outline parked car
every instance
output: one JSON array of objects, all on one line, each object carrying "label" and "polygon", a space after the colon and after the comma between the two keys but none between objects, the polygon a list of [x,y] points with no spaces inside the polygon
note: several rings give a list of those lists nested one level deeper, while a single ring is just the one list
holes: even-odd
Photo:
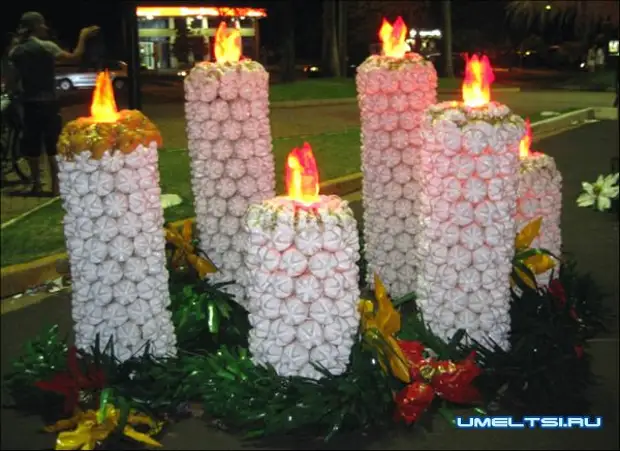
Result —
[{"label": "parked car", "polygon": [[[56,70],[56,81],[57,89],[64,91],[69,91],[75,89],[86,89],[95,87],[97,74],[101,68],[90,66],[58,66]],[[111,61],[103,64],[103,68],[109,70],[111,80],[115,89],[119,90],[124,88],[127,82],[128,72],[127,64],[122,61]]]}]

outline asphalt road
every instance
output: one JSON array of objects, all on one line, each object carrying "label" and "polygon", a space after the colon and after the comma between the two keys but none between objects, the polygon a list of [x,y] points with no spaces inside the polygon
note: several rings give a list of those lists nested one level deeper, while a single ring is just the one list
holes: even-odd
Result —
[{"label": "asphalt road", "polygon": [[[574,201],[579,193],[581,181],[592,181],[601,173],[608,172],[610,158],[618,155],[618,121],[607,121],[587,125],[541,141],[535,147],[555,158],[564,180],[562,225],[565,251],[574,255],[582,272],[592,272],[594,278],[608,294],[605,302],[617,315],[619,294],[618,271],[619,258],[618,239],[618,219],[611,215],[578,208]],[[600,385],[592,387],[593,410],[590,414],[604,416],[604,429],[593,431],[544,431],[540,430],[508,431],[473,431],[455,430],[440,418],[436,418],[433,433],[424,433],[418,429],[401,430],[376,442],[360,435],[343,437],[326,449],[529,449],[565,449],[609,450],[618,448],[618,330],[615,326],[606,336],[592,343],[590,351],[594,359],[594,371],[600,378]],[[2,373],[7,372],[10,361],[18,355],[24,342],[34,337],[47,325],[58,323],[62,331],[70,332],[70,300],[67,293],[49,297],[28,307],[16,310],[1,316],[2,357]],[[223,449],[265,449],[265,445],[253,446],[240,442],[233,434],[214,430],[200,420],[189,420],[170,426],[162,441],[166,449],[208,450]],[[51,449],[55,440],[52,434],[36,433],[43,426],[38,418],[24,417],[11,410],[3,409],[1,415],[1,449]],[[293,439],[267,445],[267,449],[317,449],[306,443],[299,443]],[[361,203],[355,200],[352,205],[361,220]]]}]

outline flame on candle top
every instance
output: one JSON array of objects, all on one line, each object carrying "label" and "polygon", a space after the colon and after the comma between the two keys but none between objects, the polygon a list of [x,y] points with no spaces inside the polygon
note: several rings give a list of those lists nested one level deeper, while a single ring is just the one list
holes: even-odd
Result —
[{"label": "flame on candle top", "polygon": [[240,60],[242,53],[242,44],[240,30],[237,28],[228,28],[225,21],[222,21],[216,31],[214,51],[216,60],[219,63],[232,62],[237,62]]},{"label": "flame on candle top", "polygon": [[530,122],[528,117],[526,120],[526,132],[519,144],[519,155],[521,159],[525,159],[529,156],[531,152],[532,134]]},{"label": "flame on candle top", "polygon": [[285,178],[288,197],[293,200],[306,204],[311,204],[320,200],[319,193],[319,175],[316,162],[311,148],[308,143],[304,143],[303,147],[294,149],[288,154],[286,165],[286,174]]},{"label": "flame on candle top", "polygon": [[392,26],[384,17],[379,33],[380,40],[381,38],[383,54],[386,56],[398,58],[402,58],[405,56],[407,49],[406,38],[407,32],[407,28],[402,18],[398,17]]},{"label": "flame on candle top", "polygon": [[472,58],[467,60],[465,72],[465,76],[462,87],[463,101],[465,105],[472,107],[484,106],[490,102],[490,86],[494,79],[494,75],[489,60],[485,54],[480,59],[475,54]]},{"label": "flame on candle top", "polygon": [[100,123],[113,123],[117,121],[119,116],[115,99],[114,92],[109,72],[107,70],[97,75],[96,84],[91,105],[91,116],[94,121]]}]

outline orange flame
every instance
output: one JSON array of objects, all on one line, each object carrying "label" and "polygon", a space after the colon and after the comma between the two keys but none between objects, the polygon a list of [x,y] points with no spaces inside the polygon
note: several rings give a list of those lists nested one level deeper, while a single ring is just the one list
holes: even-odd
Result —
[{"label": "orange flame", "polygon": [[216,61],[219,63],[232,62],[237,62],[240,60],[242,52],[242,46],[240,30],[236,28],[228,28],[226,22],[222,21],[216,31],[215,38],[215,45],[214,50]]},{"label": "orange flame", "polygon": [[494,75],[489,60],[485,54],[480,60],[475,54],[472,58],[467,60],[465,72],[465,78],[462,87],[463,100],[466,106],[477,107],[485,105],[490,102],[490,86],[494,79]]},{"label": "orange flame", "polygon": [[392,26],[384,17],[379,33],[379,36],[382,42],[383,55],[398,58],[403,58],[407,50],[406,42],[407,28],[402,18],[398,17]]},{"label": "orange flame", "polygon": [[119,117],[111,80],[108,70],[97,74],[96,84],[91,105],[91,116],[94,121],[100,123],[113,123],[117,121]]},{"label": "orange flame", "polygon": [[519,144],[519,155],[521,159],[525,159],[530,155],[531,149],[532,137],[532,133],[529,118],[526,121],[526,133],[521,140]]},{"label": "orange flame", "polygon": [[303,147],[294,149],[289,154],[287,158],[286,171],[286,186],[289,198],[305,204],[310,204],[319,201],[319,176],[315,158],[309,143],[304,143]]}]

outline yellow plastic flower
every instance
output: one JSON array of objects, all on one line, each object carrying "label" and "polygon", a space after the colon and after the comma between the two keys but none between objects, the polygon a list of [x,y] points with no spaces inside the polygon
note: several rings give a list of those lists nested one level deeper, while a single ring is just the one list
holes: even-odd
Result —
[{"label": "yellow plastic flower", "polygon": [[[385,355],[393,375],[407,384],[411,381],[408,363],[394,335],[400,330],[401,324],[400,314],[395,310],[384,286],[379,278],[375,273],[375,296],[377,303],[377,309],[371,300],[360,300],[359,309],[361,316],[361,333],[369,344],[379,351],[378,355]],[[379,362],[384,371],[387,371],[386,363],[380,357]]]},{"label": "yellow plastic flower", "polygon": [[[66,420],[60,420],[55,424],[44,429],[48,432],[59,432],[55,446],[55,450],[94,450],[96,446],[104,442],[119,425],[120,421],[120,411],[112,405],[106,405],[102,419],[98,418],[97,411],[89,410],[85,412],[77,411],[74,416]],[[155,421],[146,415],[130,412],[123,430],[124,435],[143,444],[153,447],[161,447],[162,445],[151,437],[161,431],[162,423]],[[137,431],[133,426],[142,425],[148,426],[149,431],[145,433]]]},{"label": "yellow plastic flower", "polygon": [[[515,259],[527,267],[532,274],[536,275],[544,273],[555,266],[555,260],[550,256],[541,252],[537,252],[523,257],[519,257],[529,250],[533,241],[539,234],[542,221],[542,217],[539,217],[526,225],[517,236],[515,240]],[[517,267],[515,271],[520,279],[532,289],[536,289],[536,280]],[[515,281],[511,278],[511,284],[514,285]]]},{"label": "yellow plastic flower", "polygon": [[172,258],[172,264],[176,267],[180,266],[184,260],[194,267],[199,274],[200,278],[204,278],[207,274],[217,272],[217,269],[211,261],[196,254],[194,246],[191,244],[192,236],[192,222],[188,220],[184,222],[182,234],[172,227],[166,227],[166,240],[177,247]]}]

